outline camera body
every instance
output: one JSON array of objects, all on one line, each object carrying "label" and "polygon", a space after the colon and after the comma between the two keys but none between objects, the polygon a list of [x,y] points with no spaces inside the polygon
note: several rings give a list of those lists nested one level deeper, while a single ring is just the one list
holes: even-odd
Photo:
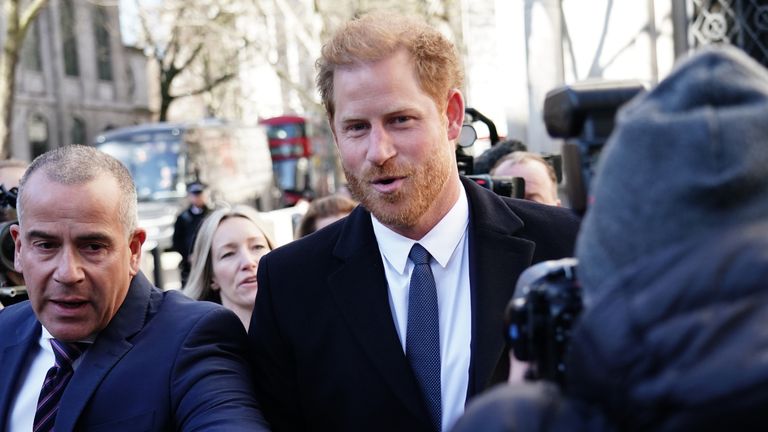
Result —
[{"label": "camera body", "polygon": [[583,308],[581,292],[576,276],[577,262],[575,258],[566,258],[559,260],[542,262],[532,266],[522,273],[516,285],[515,295],[509,302],[505,311],[506,334],[508,343],[517,359],[529,363],[529,368],[525,375],[527,379],[535,380],[544,379],[565,386],[565,361],[569,346],[571,331]]},{"label": "camera body", "polygon": [[[507,341],[516,358],[531,365],[525,376],[533,380],[542,379],[552,381],[562,386],[566,385],[566,360],[572,331],[583,309],[582,291],[577,278],[577,261],[573,257],[559,260],[542,262],[532,266],[522,273],[517,283],[515,295],[510,301],[505,312]],[[621,106],[646,88],[638,81],[586,81],[554,89],[547,94],[544,105],[544,118],[548,133],[553,137],[566,139],[562,151],[563,170],[565,174],[568,197],[571,208],[582,215],[588,206],[588,186],[593,177],[599,154],[613,129],[616,114]]]},{"label": "camera body", "polygon": [[[456,153],[457,169],[460,175],[465,176],[473,181],[477,184],[486,188],[501,196],[524,199],[525,195],[525,183],[523,178],[515,177],[493,177],[488,174],[483,172],[475,174],[475,161],[473,156],[466,153],[464,149],[472,146],[477,138],[477,134],[471,123],[475,121],[480,121],[486,124],[489,130],[490,138],[492,146],[496,146],[500,144],[500,140],[494,123],[489,119],[475,109],[467,107],[465,111],[468,117],[469,123],[464,123],[459,139],[457,140]],[[514,143],[522,145],[519,141]]]},{"label": "camera body", "polygon": [[585,81],[555,88],[546,94],[544,104],[544,118],[546,129],[551,137],[565,139],[562,149],[562,160],[566,181],[566,191],[571,209],[582,215],[588,206],[588,189],[593,176],[599,155],[614,127],[616,114],[620,107],[645,89],[644,85],[638,81]]},{"label": "camera body", "polygon": [[491,176],[487,174],[480,174],[476,175],[465,176],[472,180],[477,184],[486,188],[501,196],[523,199],[525,196],[525,180],[521,177],[495,176]]},{"label": "camera body", "polygon": [[28,298],[25,286],[19,284],[23,279],[21,275],[15,271],[14,263],[15,245],[10,232],[11,225],[16,224],[16,204],[18,189],[14,187],[8,190],[2,185],[0,185],[0,304],[6,306],[26,300]]}]

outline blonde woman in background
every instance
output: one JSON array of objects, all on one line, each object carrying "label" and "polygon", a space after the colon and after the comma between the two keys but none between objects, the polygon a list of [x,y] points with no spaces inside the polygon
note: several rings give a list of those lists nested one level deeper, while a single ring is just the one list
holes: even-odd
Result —
[{"label": "blonde woman in background", "polygon": [[248,329],[258,287],[256,278],[259,259],[276,246],[264,226],[256,210],[248,206],[239,205],[229,208],[221,208],[214,211],[204,220],[198,232],[191,255],[192,266],[188,281],[182,291],[192,299],[216,302],[235,312]]}]

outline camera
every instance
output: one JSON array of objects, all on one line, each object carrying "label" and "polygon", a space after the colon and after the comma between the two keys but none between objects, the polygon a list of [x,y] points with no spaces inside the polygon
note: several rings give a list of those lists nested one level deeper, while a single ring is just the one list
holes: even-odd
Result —
[{"label": "camera", "polygon": [[559,260],[545,261],[532,266],[525,270],[518,279],[514,296],[507,305],[505,312],[506,334],[507,340],[516,358],[529,364],[529,368],[526,372],[526,378],[532,380],[544,379],[565,386],[565,361],[569,345],[571,331],[583,307],[580,288],[576,277],[577,271],[577,261],[573,257]]},{"label": "camera", "polygon": [[[514,297],[510,301],[505,311],[506,337],[514,356],[530,365],[526,375],[527,379],[552,381],[564,387],[567,383],[566,359],[572,331],[583,309],[582,291],[577,278],[577,261],[573,258],[537,263],[523,272],[518,280]],[[561,87],[548,92],[544,104],[544,119],[548,133],[553,137],[566,138],[562,151],[562,160],[568,198],[571,208],[582,215],[588,206],[588,186],[593,176],[599,155],[614,127],[615,116],[620,107],[645,89],[638,81],[587,81]]]},{"label": "camera", "polygon": [[14,264],[15,245],[10,232],[11,225],[16,224],[16,202],[18,195],[18,188],[15,187],[8,190],[2,185],[0,185],[0,304],[6,306],[26,300],[28,298],[26,289],[23,285],[23,277],[15,271]]},{"label": "camera", "polygon": [[456,150],[457,168],[460,174],[472,180],[477,184],[486,188],[492,191],[498,195],[503,196],[521,199],[525,197],[525,183],[523,178],[517,177],[493,177],[486,173],[475,173],[475,162],[474,157],[466,153],[464,149],[472,146],[477,138],[477,134],[471,123],[475,121],[482,121],[488,128],[492,147],[496,146],[500,141],[495,125],[491,120],[475,109],[467,107],[465,110],[468,122],[463,125],[457,144]]},{"label": "camera", "polygon": [[562,147],[562,160],[566,181],[566,191],[571,209],[582,215],[588,206],[588,188],[593,176],[599,155],[614,127],[616,113],[620,107],[646,88],[638,81],[585,81],[557,88],[547,93],[544,103],[544,122],[549,135],[555,138],[562,138],[566,140]]},{"label": "camera", "polygon": [[525,198],[525,180],[521,177],[495,176],[493,177],[487,174],[479,174],[477,175],[470,175],[466,177],[472,180],[477,184],[486,188],[501,196],[517,198]]}]

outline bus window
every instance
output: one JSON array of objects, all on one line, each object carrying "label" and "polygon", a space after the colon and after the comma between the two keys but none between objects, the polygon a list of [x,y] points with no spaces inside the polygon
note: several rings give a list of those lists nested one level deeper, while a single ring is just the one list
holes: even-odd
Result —
[{"label": "bus window", "polygon": [[178,193],[176,184],[180,178],[179,166],[180,160],[179,154],[181,145],[181,138],[179,133],[168,132],[146,133],[138,133],[134,135],[124,136],[100,144],[98,148],[120,160],[130,171],[135,183],[139,200],[156,200],[176,196]]}]

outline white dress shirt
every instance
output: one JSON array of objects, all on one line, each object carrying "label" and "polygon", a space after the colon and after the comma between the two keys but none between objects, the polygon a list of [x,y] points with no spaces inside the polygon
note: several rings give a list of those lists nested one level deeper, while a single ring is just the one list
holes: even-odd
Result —
[{"label": "white dress shirt", "polygon": [[[430,264],[436,284],[440,327],[442,430],[449,430],[464,411],[468,386],[471,351],[471,301],[469,275],[469,260],[467,234],[469,213],[466,193],[462,187],[459,199],[441,221],[418,242],[434,257]],[[373,228],[382,257],[388,286],[390,306],[399,337],[405,353],[409,289],[409,284],[414,265],[407,257],[415,241],[392,231],[372,216]]]},{"label": "white dress shirt", "polygon": [[[25,361],[27,368],[22,370],[20,375],[15,398],[11,406],[11,414],[8,421],[8,432],[27,432],[32,431],[38,400],[47,372],[55,363],[55,358],[50,341],[54,337],[42,326],[42,332],[38,344],[30,350]],[[82,356],[73,362],[73,368],[75,371],[81,362]]]}]

